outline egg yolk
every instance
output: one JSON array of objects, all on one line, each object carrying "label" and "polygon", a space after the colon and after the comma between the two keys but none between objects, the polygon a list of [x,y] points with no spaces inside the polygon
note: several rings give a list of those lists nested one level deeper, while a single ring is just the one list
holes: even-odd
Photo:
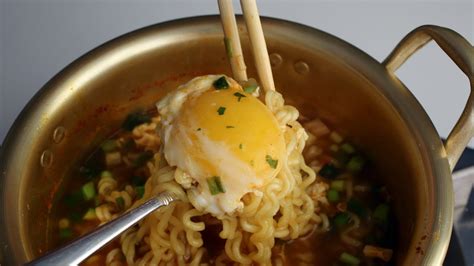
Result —
[{"label": "egg yolk", "polygon": [[[253,169],[257,177],[265,183],[277,174],[280,168],[284,149],[284,139],[275,117],[265,105],[253,96],[244,92],[238,87],[234,86],[226,89],[217,90],[211,89],[194,98],[187,100],[181,109],[180,122],[186,128],[191,128],[192,134],[196,136],[203,135],[210,141],[224,145],[230,153]],[[202,165],[206,165],[208,171],[214,175],[218,175],[219,162],[207,161],[205,156],[194,156],[201,159]],[[196,146],[191,152],[198,155],[204,147]]]}]

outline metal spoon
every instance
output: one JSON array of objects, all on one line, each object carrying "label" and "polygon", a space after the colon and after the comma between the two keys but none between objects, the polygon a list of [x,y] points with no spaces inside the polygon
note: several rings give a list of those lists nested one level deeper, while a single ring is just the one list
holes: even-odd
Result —
[{"label": "metal spoon", "polygon": [[133,209],[128,211],[115,219],[99,227],[95,230],[81,237],[65,246],[51,252],[26,264],[27,265],[77,265],[96,251],[112,240],[121,233],[135,224],[143,218],[155,210],[163,206],[166,206],[179,198],[167,192],[163,192],[152,198],[141,205]]}]

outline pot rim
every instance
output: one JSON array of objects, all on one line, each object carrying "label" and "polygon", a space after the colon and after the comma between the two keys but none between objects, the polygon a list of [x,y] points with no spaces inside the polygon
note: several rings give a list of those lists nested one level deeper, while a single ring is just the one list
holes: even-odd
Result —
[{"label": "pot rim", "polygon": [[[434,219],[431,231],[432,240],[427,244],[422,264],[442,264],[448,247],[452,229],[454,200],[451,174],[444,147],[437,132],[428,116],[418,101],[398,78],[388,72],[382,64],[363,51],[341,39],[323,31],[298,23],[276,18],[262,17],[262,27],[274,27],[293,31],[298,34],[306,35],[318,41],[314,43],[308,43],[308,47],[318,45],[318,50],[325,51],[330,48],[333,52],[337,52],[342,63],[360,74],[378,88],[383,96],[387,98],[403,119],[410,131],[413,132],[422,155],[426,170],[432,173],[434,188]],[[27,254],[24,244],[18,243],[13,248],[11,244],[25,237],[19,225],[21,219],[21,210],[25,209],[20,199],[15,202],[7,199],[13,195],[20,195],[20,186],[15,189],[6,189],[15,183],[13,176],[18,176],[18,171],[23,162],[20,155],[15,147],[27,145],[27,129],[33,130],[32,125],[37,124],[35,113],[38,109],[52,110],[45,107],[46,99],[60,95],[61,91],[59,85],[72,76],[76,75],[79,69],[90,67],[92,62],[98,62],[107,58],[125,47],[141,42],[148,37],[161,32],[188,29],[194,26],[202,26],[220,24],[220,19],[218,15],[205,15],[207,16],[188,17],[159,23],[135,30],[108,41],[78,58],[59,72],[34,95],[18,116],[4,139],[0,155],[0,184],[1,190],[0,204],[3,210],[0,216],[0,243],[1,247],[0,260],[9,259],[10,255],[22,257],[13,260],[25,260],[32,254]],[[5,218],[12,215],[9,211],[14,205],[20,213],[15,213],[8,226]],[[401,91],[392,88],[401,87]],[[238,21],[242,20],[240,15]]]}]

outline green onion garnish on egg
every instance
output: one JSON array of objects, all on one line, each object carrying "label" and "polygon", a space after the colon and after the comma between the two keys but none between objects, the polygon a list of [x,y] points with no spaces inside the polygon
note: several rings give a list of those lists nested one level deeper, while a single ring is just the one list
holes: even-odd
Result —
[{"label": "green onion garnish on egg", "polygon": [[212,177],[207,179],[208,186],[210,191],[211,195],[216,195],[220,193],[225,193],[225,190],[223,186],[219,176],[214,176]]},{"label": "green onion garnish on egg", "polygon": [[247,97],[246,96],[238,92],[237,92],[233,94],[234,96],[238,97],[238,102],[242,101],[241,100],[241,98]]},{"label": "green onion garnish on egg", "polygon": [[221,107],[218,108],[217,112],[219,115],[223,115],[225,112],[226,108],[221,106]]},{"label": "green onion garnish on egg", "polygon": [[266,155],[266,160],[268,164],[269,164],[271,168],[276,169],[276,168],[278,164],[278,160],[273,159],[270,155]]},{"label": "green onion garnish on egg", "polygon": [[216,90],[226,89],[230,86],[229,85],[225,77],[223,76],[221,77],[215,81],[214,80],[213,86],[214,86]]}]

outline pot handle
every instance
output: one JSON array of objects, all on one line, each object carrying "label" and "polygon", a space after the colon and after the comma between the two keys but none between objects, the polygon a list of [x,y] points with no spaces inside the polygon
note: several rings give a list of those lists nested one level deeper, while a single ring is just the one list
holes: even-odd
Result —
[{"label": "pot handle", "polygon": [[411,55],[430,41],[434,40],[439,46],[468,77],[471,89],[470,94],[464,109],[454,128],[451,131],[444,145],[451,170],[453,169],[470,140],[474,135],[474,77],[473,73],[474,63],[474,47],[464,38],[456,32],[447,28],[431,25],[424,25],[415,29],[404,37],[385,60],[383,63],[389,72],[394,73]]}]

